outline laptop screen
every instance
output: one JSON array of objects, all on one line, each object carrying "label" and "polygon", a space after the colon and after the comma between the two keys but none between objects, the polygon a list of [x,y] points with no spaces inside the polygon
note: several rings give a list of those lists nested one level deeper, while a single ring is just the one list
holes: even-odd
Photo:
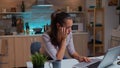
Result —
[{"label": "laptop screen", "polygon": [[[104,68],[110,66],[112,63],[113,65],[113,63],[117,58],[120,53],[120,46],[119,46],[112,48],[108,49],[108,50],[104,57],[100,63],[100,64],[97,65],[93,68]],[[73,66],[73,67],[78,68],[82,67],[86,67],[90,68],[88,67],[95,63],[100,61],[100,59],[96,58],[98,59],[94,59],[95,61],[91,61],[90,63],[82,62],[79,63]],[[93,60],[93,59],[92,59],[92,60]]]},{"label": "laptop screen", "polygon": [[102,61],[98,67],[99,68],[103,68],[108,66],[112,64],[113,64],[113,63],[117,58],[120,53],[120,46],[119,46],[112,48],[108,49],[108,51],[104,57]]}]

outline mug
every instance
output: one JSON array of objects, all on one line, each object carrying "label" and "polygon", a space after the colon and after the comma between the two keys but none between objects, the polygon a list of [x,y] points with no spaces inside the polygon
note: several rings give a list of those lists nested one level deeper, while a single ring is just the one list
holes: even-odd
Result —
[{"label": "mug", "polygon": [[61,68],[61,60],[56,60],[49,63],[52,63],[52,67],[49,68]]}]

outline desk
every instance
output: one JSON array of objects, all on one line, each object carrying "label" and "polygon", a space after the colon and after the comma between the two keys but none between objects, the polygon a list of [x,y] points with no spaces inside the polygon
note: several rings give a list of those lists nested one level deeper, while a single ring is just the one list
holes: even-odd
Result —
[{"label": "desk", "polygon": [[[73,66],[74,65],[78,63],[80,63],[75,59],[64,59],[66,60],[62,60],[61,67],[62,68],[72,68]],[[120,65],[118,65],[116,64],[118,60],[114,62],[112,66],[108,67],[111,68],[120,68]],[[27,62],[27,68],[32,68],[32,63],[31,62]],[[50,62],[46,62],[45,64],[45,68],[50,68],[49,65]],[[100,59],[104,57],[102,56],[98,57],[91,57],[91,59],[94,58],[99,58]],[[50,64],[51,68],[52,68],[52,64]]]},{"label": "desk", "polygon": [[[62,68],[73,68],[71,67],[79,62],[75,59],[64,59],[66,60],[62,60],[61,67]],[[49,65],[49,63],[50,63],[51,68],[53,68],[51,63],[50,62],[48,62],[45,63],[45,68],[50,68]],[[33,66],[31,62],[27,62],[27,68],[33,68]]]}]

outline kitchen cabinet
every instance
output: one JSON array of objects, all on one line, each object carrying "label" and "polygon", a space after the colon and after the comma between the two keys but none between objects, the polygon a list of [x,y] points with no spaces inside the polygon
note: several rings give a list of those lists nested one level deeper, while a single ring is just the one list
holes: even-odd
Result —
[{"label": "kitchen cabinet", "polygon": [[31,54],[30,49],[31,43],[36,42],[36,41],[41,42],[41,40],[42,40],[40,36],[31,36],[27,37],[16,37],[15,40],[15,46],[14,44],[15,50],[15,67],[21,67],[26,66],[26,62],[31,60],[30,59]]},{"label": "kitchen cabinet", "polygon": [[[82,32],[80,33],[73,33],[73,39],[74,47],[76,51],[79,55],[86,56],[88,56],[88,46],[87,48],[88,42],[87,44],[88,40],[88,33],[86,32]],[[71,58],[66,50],[65,55],[66,56],[69,58]]]},{"label": "kitchen cabinet", "polygon": [[[12,37],[8,38],[4,37],[1,37],[0,39],[5,40],[7,41],[5,43],[7,44],[4,45],[6,49],[5,55],[1,55],[0,58],[1,61],[0,62],[1,62],[0,67],[1,68],[12,68],[14,65],[14,57],[15,59],[14,54],[14,38]],[[2,41],[2,43],[3,43],[3,42]]]}]

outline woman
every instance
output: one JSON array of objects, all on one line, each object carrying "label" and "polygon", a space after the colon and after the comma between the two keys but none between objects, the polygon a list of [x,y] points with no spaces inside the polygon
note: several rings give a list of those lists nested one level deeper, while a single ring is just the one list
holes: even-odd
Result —
[{"label": "woman", "polygon": [[71,57],[72,57],[80,61],[90,62],[88,61],[90,60],[86,57],[85,57],[78,55],[79,54],[75,51],[73,41],[72,35],[71,28],[73,24],[73,21],[69,14],[68,14],[64,12],[56,12],[52,14],[51,17],[51,27],[50,31],[47,32],[42,36],[44,40],[46,45],[45,46],[47,52],[52,59],[57,60],[62,60],[64,58],[65,50],[67,49]]}]

